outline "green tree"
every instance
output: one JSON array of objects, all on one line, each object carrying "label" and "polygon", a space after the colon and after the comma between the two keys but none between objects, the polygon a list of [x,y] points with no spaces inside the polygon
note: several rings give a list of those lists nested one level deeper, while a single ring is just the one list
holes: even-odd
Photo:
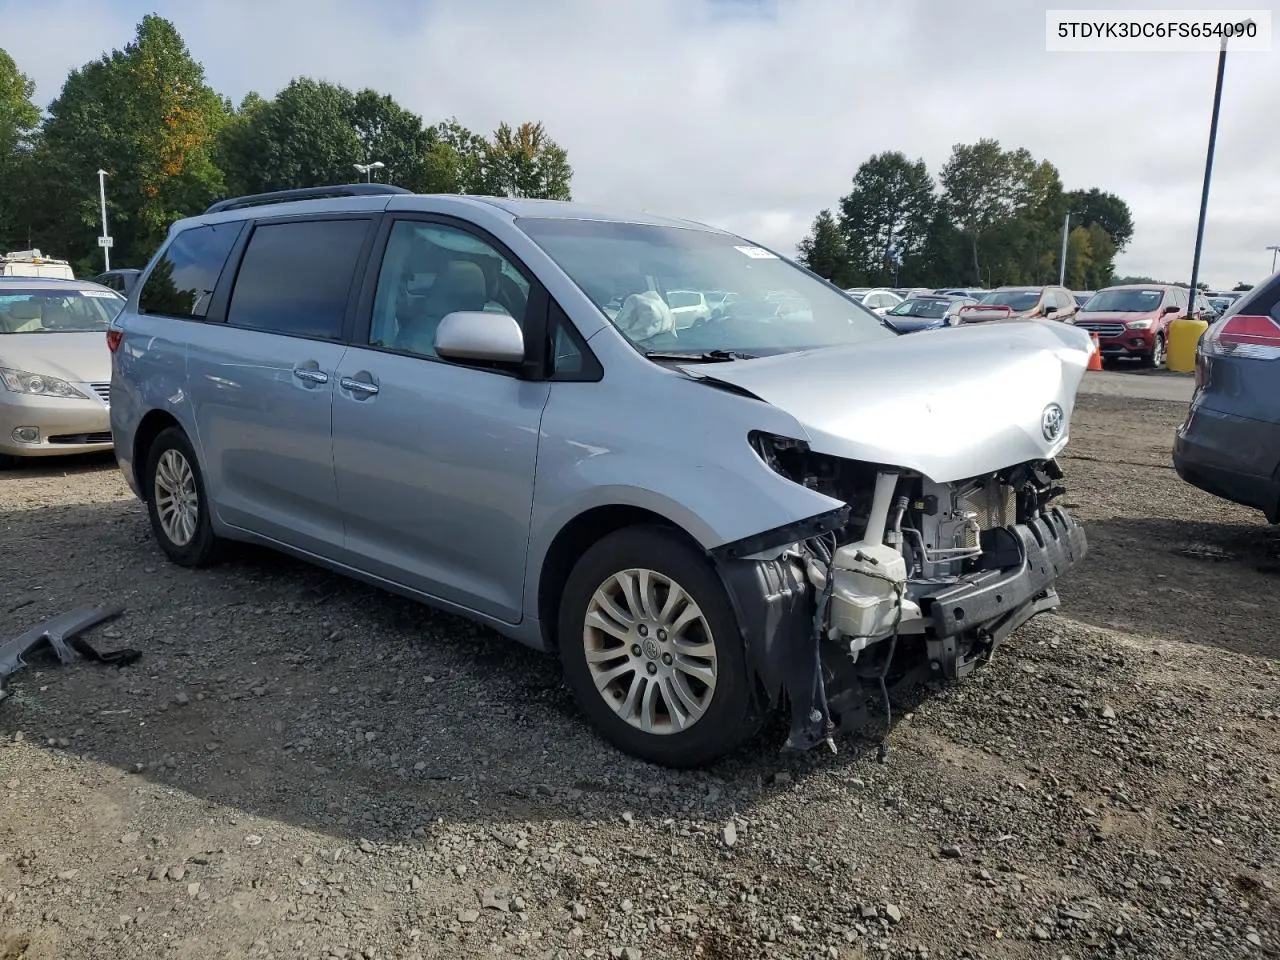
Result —
[{"label": "green tree", "polygon": [[1131,213],[1126,203],[1116,195],[1093,188],[1088,190],[1077,190],[1068,192],[1065,198],[1067,206],[1073,213],[1072,221],[1085,226],[1096,222],[1109,234],[1118,252],[1123,251],[1131,240],[1134,228]]},{"label": "green tree", "polygon": [[1069,236],[1067,282],[1073,289],[1085,289],[1098,290],[1112,285],[1116,282],[1113,269],[1116,252],[1116,245],[1108,232],[1095,222],[1085,227],[1080,225],[1072,229]]},{"label": "green tree", "polygon": [[1068,287],[1075,290],[1100,289],[1095,285],[1091,285],[1088,279],[1094,269],[1095,262],[1091,235],[1086,228],[1077,226],[1068,234],[1067,266],[1065,280]]},{"label": "green tree", "polygon": [[569,164],[566,151],[548,136],[542,123],[525,122],[514,128],[504,122],[495,131],[485,159],[485,191],[499,196],[564,200],[571,200],[572,169]]},{"label": "green tree", "polygon": [[491,192],[486,186],[486,175],[489,144],[485,138],[462,125],[456,118],[450,118],[428,129],[428,148],[419,169],[419,185],[414,188],[421,192],[457,194],[483,194]]},{"label": "green tree", "polygon": [[18,152],[29,149],[31,138],[40,122],[40,110],[31,100],[35,90],[35,82],[20,71],[15,61],[4,49],[0,49],[0,158],[7,158]]},{"label": "green tree", "polygon": [[902,152],[893,151],[874,155],[861,165],[853,177],[851,192],[840,200],[840,228],[844,236],[848,257],[856,271],[871,276],[892,276],[892,267],[886,267],[886,253],[891,246],[897,247],[905,261],[917,258],[927,241],[934,204],[934,185],[923,160],[909,161]]},{"label": "green tree", "polygon": [[969,275],[967,237],[953,222],[944,204],[937,204],[930,221],[924,246],[915,256],[906,258],[903,269],[915,282],[934,287],[948,286],[957,283],[961,278]]},{"label": "green tree", "polygon": [[344,87],[305,77],[295,78],[269,102],[255,96],[242,104],[237,118],[226,126],[219,150],[228,181],[236,193],[249,193],[351,182],[358,177],[353,165],[365,160],[365,148],[353,122],[357,97]]},{"label": "green tree", "polygon": [[813,222],[810,232],[798,245],[800,263],[815,273],[843,288],[854,286],[858,281],[857,271],[851,263],[844,235],[830,209],[823,209]]},{"label": "green tree", "polygon": [[238,108],[230,109],[215,143],[215,162],[223,173],[226,190],[231,195],[241,195],[252,192],[250,178],[255,158],[253,152],[255,144],[255,115],[269,103],[258,93],[250,91],[242,100]]},{"label": "green tree", "polygon": [[1247,292],[1253,289],[1254,285],[1242,281],[1238,282],[1232,289],[1232,292]]},{"label": "green tree", "polygon": [[953,147],[952,154],[940,172],[944,201],[955,223],[969,238],[972,255],[973,276],[980,285],[983,281],[978,249],[983,238],[993,227],[1011,218],[1023,194],[1018,188],[1016,164],[995,139],[984,138],[972,145],[958,144]]},{"label": "green tree", "polygon": [[398,184],[416,191],[421,190],[423,165],[433,141],[430,131],[424,127],[422,118],[401,106],[391,97],[365,88],[353,95],[349,111],[349,120],[361,144],[360,163],[379,161],[387,165],[381,172],[373,171],[374,178]]},{"label": "green tree", "polygon": [[21,217],[19,182],[26,179],[28,163],[40,120],[40,110],[31,100],[35,90],[34,81],[20,71],[15,62],[6,51],[0,48],[0,184],[7,185],[0,189],[0,252],[25,246],[27,234],[20,223]]},{"label": "green tree", "polygon": [[222,176],[213,159],[215,138],[226,117],[227,105],[205,82],[203,68],[193,59],[173,24],[150,14],[139,23],[133,42],[71,72],[50,108],[32,164],[35,170],[27,199],[53,254],[75,258],[84,270],[96,265],[95,233],[100,226],[96,170],[103,168],[108,174],[109,226],[115,241],[113,252],[117,265],[141,265],[161,242],[173,220],[198,211],[223,190]]}]

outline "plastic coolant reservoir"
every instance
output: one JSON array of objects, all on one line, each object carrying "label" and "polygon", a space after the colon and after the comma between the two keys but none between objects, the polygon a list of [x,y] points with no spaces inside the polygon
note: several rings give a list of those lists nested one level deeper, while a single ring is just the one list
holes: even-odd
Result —
[{"label": "plastic coolant reservoir", "polygon": [[848,637],[883,637],[893,632],[898,613],[899,594],[894,585],[905,587],[907,576],[905,559],[896,548],[883,544],[855,543],[839,548],[834,555],[834,583],[830,613],[831,625],[842,635]]}]

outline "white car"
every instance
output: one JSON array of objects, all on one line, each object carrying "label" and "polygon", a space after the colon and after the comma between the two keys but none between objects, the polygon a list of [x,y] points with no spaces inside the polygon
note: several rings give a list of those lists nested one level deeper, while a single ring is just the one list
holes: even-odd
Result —
[{"label": "white car", "polygon": [[882,316],[902,302],[903,298],[886,289],[878,288],[851,288],[844,291],[856,299],[871,311]]},{"label": "white car", "polygon": [[667,294],[667,303],[674,318],[676,329],[686,329],[700,321],[704,322],[711,318],[711,309],[703,293],[689,290],[669,290]]},{"label": "white car", "polygon": [[69,280],[75,279],[73,270],[68,261],[44,256],[39,249],[30,249],[0,255],[0,277],[24,277],[62,279]]}]

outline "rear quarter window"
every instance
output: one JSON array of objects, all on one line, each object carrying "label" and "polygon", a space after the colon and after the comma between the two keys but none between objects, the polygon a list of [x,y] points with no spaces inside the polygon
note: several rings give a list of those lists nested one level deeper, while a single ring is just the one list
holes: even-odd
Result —
[{"label": "rear quarter window", "polygon": [[238,272],[227,315],[227,324],[293,336],[327,339],[340,339],[355,274],[370,222],[366,219],[342,219],[259,224],[252,234]]},{"label": "rear quarter window", "polygon": [[139,294],[139,313],[156,314],[180,318],[201,318],[205,316],[230,252],[243,226],[241,221],[193,227],[176,235],[163,252],[148,276]]}]

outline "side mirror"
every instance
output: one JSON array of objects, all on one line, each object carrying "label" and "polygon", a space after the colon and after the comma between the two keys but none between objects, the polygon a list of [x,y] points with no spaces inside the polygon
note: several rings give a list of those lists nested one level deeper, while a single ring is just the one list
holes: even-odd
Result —
[{"label": "side mirror", "polygon": [[1059,312],[1057,306],[1052,304],[1048,304],[1043,309],[1043,314],[1046,316]]},{"label": "side mirror", "polygon": [[1175,313],[1179,312],[1179,308],[1175,305],[1168,305],[1163,308],[1162,313],[1165,314]]},{"label": "side mirror", "polygon": [[440,321],[435,338],[435,350],[439,356],[448,359],[466,361],[483,361],[501,363],[521,363],[525,358],[525,345],[522,330],[514,318],[507,314],[483,311],[459,311],[448,314]]}]

